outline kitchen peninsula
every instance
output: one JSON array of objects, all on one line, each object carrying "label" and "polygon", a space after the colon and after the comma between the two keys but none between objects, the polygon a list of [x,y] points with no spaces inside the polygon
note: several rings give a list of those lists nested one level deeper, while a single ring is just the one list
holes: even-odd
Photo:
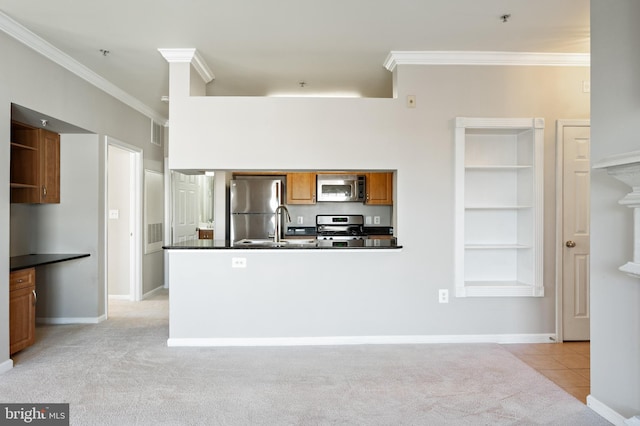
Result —
[{"label": "kitchen peninsula", "polygon": [[[393,294],[402,290],[403,284],[398,282],[399,275],[395,265],[402,250],[401,246],[375,246],[355,248],[280,247],[272,248],[255,248],[239,247],[220,240],[200,240],[166,247],[168,256],[170,288],[170,311],[169,346],[216,346],[324,344],[359,341],[362,337],[397,333],[390,324],[409,321],[393,309]],[[388,244],[394,240],[380,240]],[[359,279],[352,279],[355,272]]]}]

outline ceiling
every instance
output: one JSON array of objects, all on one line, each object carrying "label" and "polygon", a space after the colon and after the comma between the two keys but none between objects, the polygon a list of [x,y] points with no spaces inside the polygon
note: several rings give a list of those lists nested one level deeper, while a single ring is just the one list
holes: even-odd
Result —
[{"label": "ceiling", "polygon": [[[163,117],[168,117],[168,105],[160,97],[168,94],[168,64],[158,52],[157,48],[196,48],[214,73],[216,78],[207,86],[207,94],[222,96],[265,96],[274,95],[391,97],[391,74],[382,66],[390,51],[483,51],[588,53],[590,44],[589,0],[326,0],[322,2],[306,0],[108,0],[79,1],[75,0],[0,0],[0,11],[65,53],[140,101]],[[506,23],[500,19],[503,14],[511,14]]]}]

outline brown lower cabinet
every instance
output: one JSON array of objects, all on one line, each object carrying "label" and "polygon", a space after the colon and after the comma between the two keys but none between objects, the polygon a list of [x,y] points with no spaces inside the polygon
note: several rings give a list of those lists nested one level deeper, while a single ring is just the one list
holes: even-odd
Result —
[{"label": "brown lower cabinet", "polygon": [[35,342],[35,322],[36,302],[37,298],[35,288],[35,268],[29,268],[10,272],[10,279],[10,353],[11,355],[31,345]]},{"label": "brown lower cabinet", "polygon": [[213,239],[214,234],[213,229],[198,229],[198,238],[201,239]]}]

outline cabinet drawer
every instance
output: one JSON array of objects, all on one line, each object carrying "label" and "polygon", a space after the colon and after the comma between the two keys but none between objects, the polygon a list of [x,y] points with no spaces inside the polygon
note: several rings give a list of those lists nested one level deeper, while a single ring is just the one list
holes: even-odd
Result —
[{"label": "cabinet drawer", "polygon": [[24,288],[35,287],[35,268],[29,268],[16,271],[10,272],[10,291],[12,291]]}]

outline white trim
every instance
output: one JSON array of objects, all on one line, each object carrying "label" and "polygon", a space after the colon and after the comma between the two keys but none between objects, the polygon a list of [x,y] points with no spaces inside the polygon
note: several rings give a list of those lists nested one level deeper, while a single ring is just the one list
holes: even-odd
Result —
[{"label": "white trim", "polygon": [[257,338],[169,338],[166,343],[170,347],[220,347],[295,346],[356,345],[379,344],[430,344],[453,343],[498,343],[502,344],[519,343],[554,343],[555,335],[551,334],[500,334],[496,335],[412,335],[390,336],[333,336],[311,337],[279,337]]},{"label": "white trim", "polygon": [[4,32],[15,39],[63,68],[88,82],[97,88],[112,96],[142,114],[160,123],[165,123],[168,119],[151,108],[138,99],[132,96],[74,59],[17,22],[1,11],[0,12],[0,30]]},{"label": "white trim", "polygon": [[633,151],[631,152],[612,155],[601,160],[595,163],[591,168],[597,169],[606,168],[636,163],[640,163],[640,151]]},{"label": "white trim", "polygon": [[556,298],[556,332],[559,342],[563,341],[563,256],[564,237],[563,227],[564,207],[563,203],[564,197],[563,191],[564,185],[563,175],[564,161],[564,127],[583,127],[590,126],[590,120],[586,119],[561,119],[556,121],[556,220],[556,260],[555,258],[556,266],[555,290]]},{"label": "white trim", "polygon": [[625,418],[621,415],[591,395],[587,395],[587,406],[592,410],[601,416],[606,420],[617,426],[625,426]]},{"label": "white trim", "polygon": [[397,65],[496,65],[519,66],[573,66],[590,67],[590,53],[547,53],[523,52],[477,51],[391,51],[384,62],[384,67],[393,72]]},{"label": "white trim", "polygon": [[0,374],[3,374],[7,372],[13,368],[13,360],[11,359],[9,359],[1,363],[0,364]]},{"label": "white trim", "polygon": [[174,62],[179,63],[190,63],[202,78],[205,83],[208,83],[215,79],[215,76],[200,53],[194,48],[187,48],[173,49],[159,48],[158,50],[168,63]]},{"label": "white trim", "polygon": [[57,325],[72,324],[96,324],[106,320],[106,315],[102,315],[98,317],[40,317],[36,318],[36,322],[39,324]]}]

